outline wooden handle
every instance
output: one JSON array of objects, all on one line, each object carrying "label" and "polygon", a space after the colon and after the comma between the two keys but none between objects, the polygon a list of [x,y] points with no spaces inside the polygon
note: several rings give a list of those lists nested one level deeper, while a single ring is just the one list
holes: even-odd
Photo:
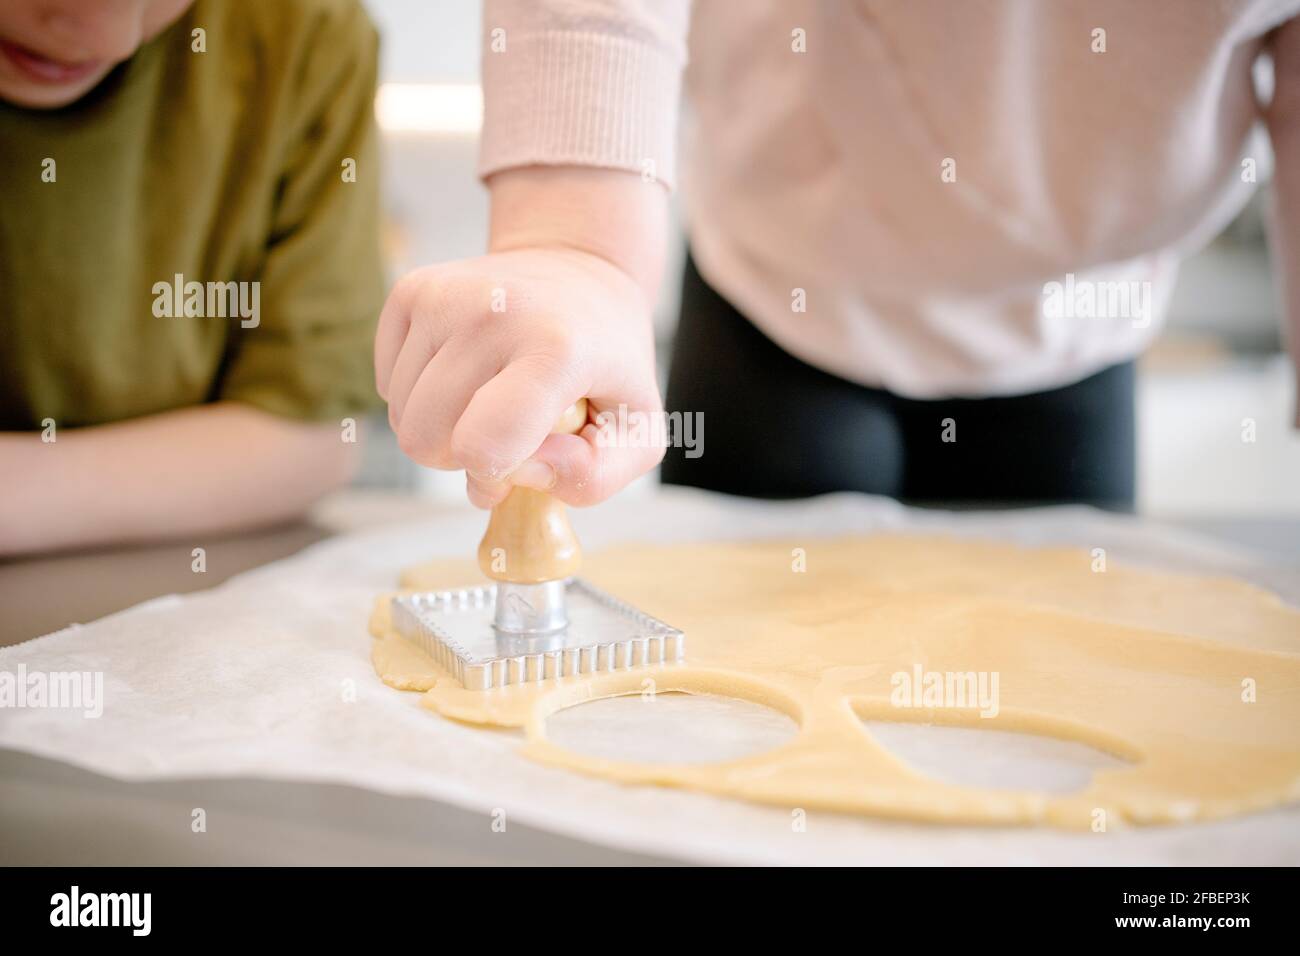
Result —
[{"label": "wooden handle", "polygon": [[[533,584],[566,578],[576,573],[581,565],[580,545],[569,523],[564,505],[546,493],[523,487],[514,487],[504,500],[493,508],[487,529],[478,549],[478,562],[484,574],[493,580],[522,584]],[[552,434],[570,434],[578,432],[587,422],[587,400],[581,399],[568,408],[553,430]]]}]

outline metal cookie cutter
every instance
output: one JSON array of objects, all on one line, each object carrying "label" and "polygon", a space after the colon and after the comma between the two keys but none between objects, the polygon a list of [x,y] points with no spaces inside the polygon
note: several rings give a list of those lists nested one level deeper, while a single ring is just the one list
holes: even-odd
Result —
[{"label": "metal cookie cutter", "polygon": [[[495,584],[397,597],[392,600],[392,620],[399,633],[422,648],[469,690],[487,690],[512,684],[635,668],[680,660],[684,652],[684,633],[575,577],[581,561],[581,549],[566,516],[563,504],[546,493],[526,487],[515,487],[495,506],[478,552],[479,567]],[[588,401],[582,398],[567,409],[553,428],[553,434],[578,434],[588,423]]]},{"label": "metal cookie cutter", "polygon": [[684,656],[685,633],[579,579],[572,578],[529,585],[503,583],[393,597],[391,618],[398,632],[421,648],[468,689],[478,691],[569,676],[630,669],[678,661]]}]

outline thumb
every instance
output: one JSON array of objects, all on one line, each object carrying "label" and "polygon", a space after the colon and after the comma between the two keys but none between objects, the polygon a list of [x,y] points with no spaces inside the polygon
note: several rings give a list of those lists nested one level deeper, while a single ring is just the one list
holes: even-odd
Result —
[{"label": "thumb", "polygon": [[620,444],[601,439],[602,433],[597,425],[589,423],[578,435],[549,435],[532,457],[510,477],[513,484],[544,490],[565,503],[578,507],[596,504],[606,499],[658,464],[664,456],[664,443],[659,441]]}]

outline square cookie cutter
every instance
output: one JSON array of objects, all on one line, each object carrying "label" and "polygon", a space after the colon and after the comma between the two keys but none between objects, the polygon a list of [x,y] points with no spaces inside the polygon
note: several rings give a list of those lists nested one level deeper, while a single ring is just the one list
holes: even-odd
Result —
[{"label": "square cookie cutter", "polygon": [[427,653],[467,689],[477,691],[577,675],[625,670],[682,660],[686,634],[576,577],[553,583],[562,586],[568,625],[552,633],[531,635],[504,632],[494,626],[499,585],[494,584],[397,596],[392,599],[392,621],[398,632]]}]

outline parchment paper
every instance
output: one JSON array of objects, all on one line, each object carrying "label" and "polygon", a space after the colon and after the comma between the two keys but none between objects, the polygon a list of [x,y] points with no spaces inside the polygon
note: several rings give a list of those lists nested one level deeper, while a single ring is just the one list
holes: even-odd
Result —
[{"label": "parchment paper", "polygon": [[[0,651],[0,671],[102,671],[105,700],[99,719],[68,709],[0,708],[0,744],[127,779],[245,776],[344,783],[388,793],[423,795],[491,815],[610,845],[703,862],[920,864],[1037,863],[1300,864],[1300,809],[1279,810],[1216,824],[1081,834],[1038,829],[930,827],[808,812],[802,832],[792,825],[791,812],[662,788],[621,786],[533,764],[516,755],[517,733],[475,729],[438,718],[418,706],[418,697],[382,686],[371,670],[366,622],[375,594],[393,589],[401,568],[436,557],[473,555],[485,516],[468,509],[434,521],[342,536],[205,592],[160,598],[110,617]],[[910,510],[883,499],[839,494],[797,503],[750,502],[686,490],[663,490],[650,497],[620,499],[573,515],[588,553],[608,544],[800,535],[819,536],[908,528],[1018,541],[1107,548],[1108,560],[1190,571],[1228,573],[1262,584],[1300,604],[1300,584],[1293,573],[1256,564],[1249,557],[1168,528],[1081,508],[959,514]],[[788,731],[782,719],[750,706],[704,700],[658,710],[635,745],[635,758],[706,759],[772,744]],[[567,745],[602,749],[637,726],[633,712],[590,704],[555,718],[555,731]],[[923,740],[917,758],[978,777],[994,757],[965,741],[945,749]],[[1023,751],[1042,760],[1043,786],[1061,783],[1056,753],[1028,741]]]}]

